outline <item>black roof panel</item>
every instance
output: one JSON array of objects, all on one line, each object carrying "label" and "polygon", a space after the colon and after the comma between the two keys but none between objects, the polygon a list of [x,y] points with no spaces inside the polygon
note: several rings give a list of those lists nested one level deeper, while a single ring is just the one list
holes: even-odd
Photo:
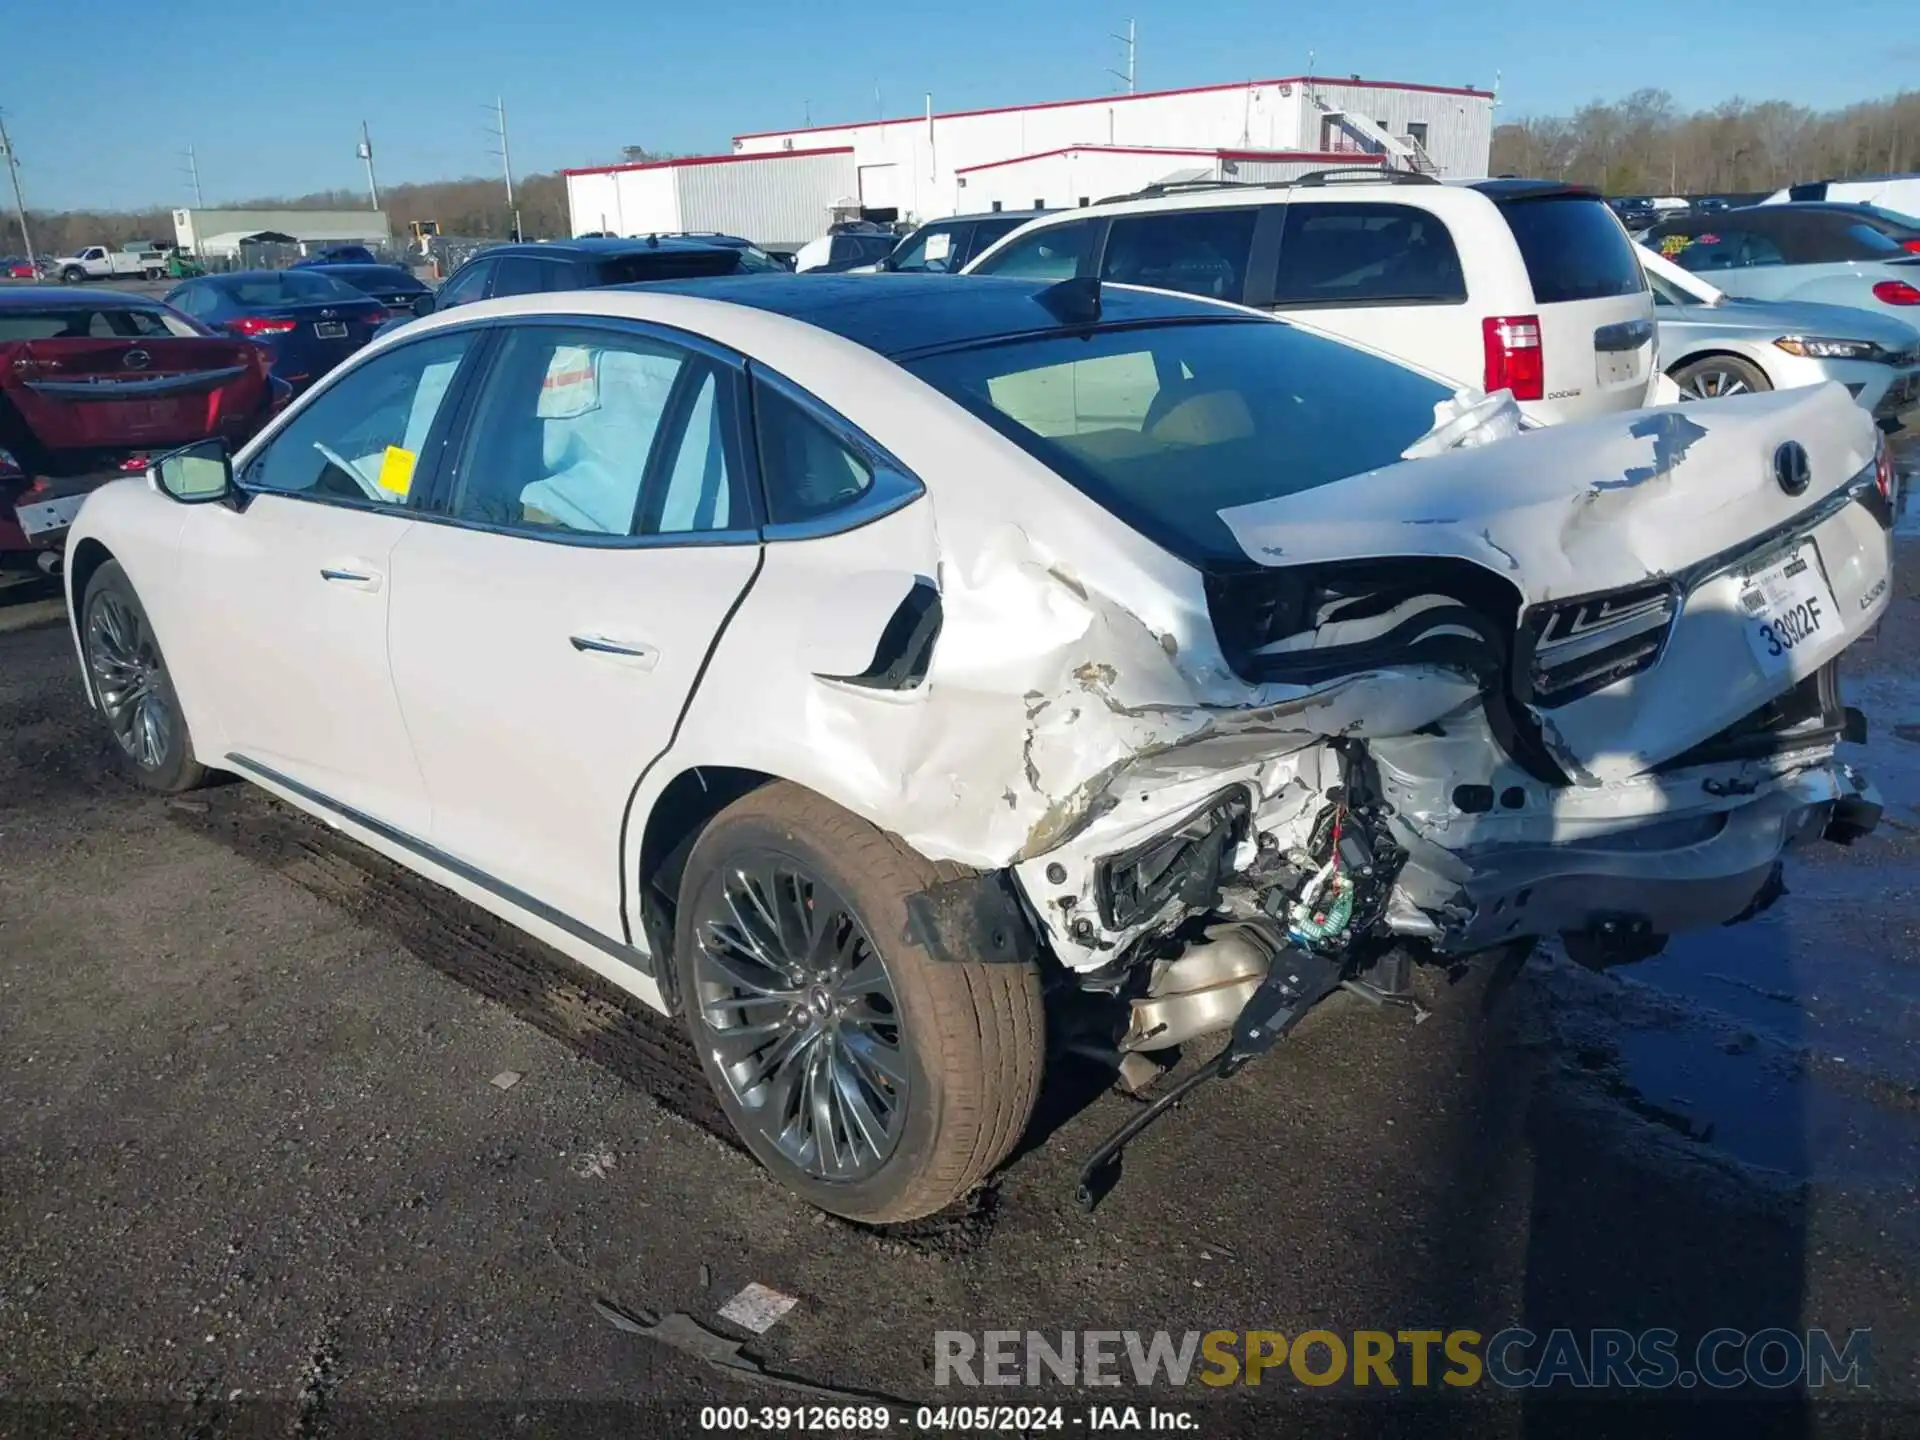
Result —
[{"label": "black roof panel", "polygon": [[[1062,328],[1033,298],[1048,287],[1044,282],[994,277],[933,274],[801,275],[736,276],[652,283],[618,288],[691,295],[787,315],[890,357],[994,338]],[[1219,306],[1175,294],[1104,286],[1101,325],[1187,319],[1242,319]]]}]

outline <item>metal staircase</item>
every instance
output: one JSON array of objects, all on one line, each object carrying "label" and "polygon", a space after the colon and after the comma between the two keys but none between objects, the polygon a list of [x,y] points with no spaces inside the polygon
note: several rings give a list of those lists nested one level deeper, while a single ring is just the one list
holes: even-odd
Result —
[{"label": "metal staircase", "polygon": [[1388,155],[1390,164],[1414,173],[1436,175],[1439,168],[1420,142],[1410,135],[1396,136],[1366,116],[1347,111],[1328,102],[1316,91],[1311,91],[1308,96],[1323,118],[1337,120],[1341,128],[1353,136],[1367,143],[1374,152]]}]

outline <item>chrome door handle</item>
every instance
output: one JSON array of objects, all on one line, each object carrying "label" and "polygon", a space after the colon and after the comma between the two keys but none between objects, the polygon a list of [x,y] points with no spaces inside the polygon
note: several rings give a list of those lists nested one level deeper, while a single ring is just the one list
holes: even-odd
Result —
[{"label": "chrome door handle", "polygon": [[621,640],[595,634],[574,634],[569,637],[570,643],[577,652],[603,658],[649,672],[657,663],[661,653],[656,648],[639,642]]}]

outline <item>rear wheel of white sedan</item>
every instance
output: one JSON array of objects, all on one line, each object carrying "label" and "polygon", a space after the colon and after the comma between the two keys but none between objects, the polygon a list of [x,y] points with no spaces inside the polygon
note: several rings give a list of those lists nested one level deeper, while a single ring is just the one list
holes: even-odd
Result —
[{"label": "rear wheel of white sedan", "polygon": [[925,860],[902,843],[800,786],[777,782],[750,793],[714,818],[693,847],[680,888],[674,961],[689,1029],[723,1107],[749,1150],[780,1180],[821,1209],[871,1224],[930,1215],[970,1191],[1009,1153],[1032,1114],[1044,1063],[1044,1023],[1039,975],[1032,964],[937,959],[907,937],[907,897],[961,873]]},{"label": "rear wheel of white sedan", "polygon": [[1773,388],[1766,375],[1752,363],[1733,356],[1709,356],[1676,368],[1670,373],[1685,400],[1721,398],[1732,395],[1768,391]]},{"label": "rear wheel of white sedan", "polygon": [[91,575],[82,603],[79,631],[95,701],[112,734],[123,770],[140,786],[164,793],[175,793],[199,786],[206,776],[195,756],[187,726],[154,630],[132,584],[117,561],[106,561]]}]

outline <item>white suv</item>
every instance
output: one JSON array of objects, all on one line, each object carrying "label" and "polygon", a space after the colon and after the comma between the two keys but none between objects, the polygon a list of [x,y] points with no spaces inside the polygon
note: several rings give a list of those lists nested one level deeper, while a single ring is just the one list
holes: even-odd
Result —
[{"label": "white suv", "polygon": [[1557,182],[1497,179],[1448,185],[1414,174],[1346,180],[1353,172],[1331,171],[1280,184],[1255,186],[1208,182],[1163,187],[1034,220],[973,260],[962,273],[1060,279],[1081,275],[1228,300],[1286,316],[1391,354],[1460,383],[1510,391],[1530,418],[1550,424],[1649,404],[1658,375],[1654,303],[1630,238],[1597,192]]}]

